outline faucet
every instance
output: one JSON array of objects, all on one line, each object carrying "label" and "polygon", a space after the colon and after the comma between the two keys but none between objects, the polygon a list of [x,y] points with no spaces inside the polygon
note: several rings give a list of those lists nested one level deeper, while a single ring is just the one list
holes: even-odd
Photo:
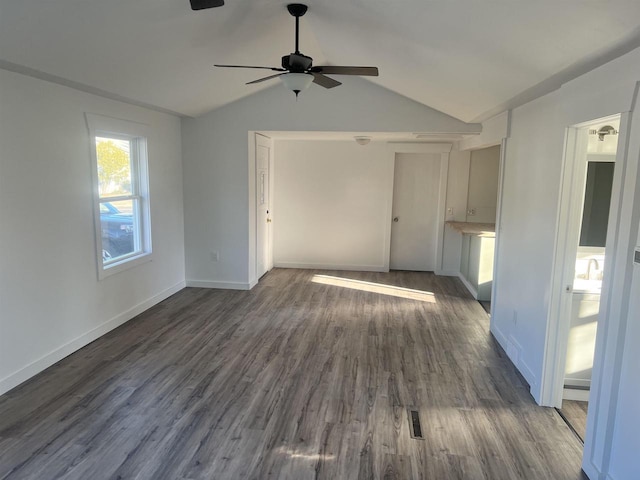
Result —
[{"label": "faucet", "polygon": [[586,274],[586,278],[587,280],[591,280],[591,272],[592,266],[596,266],[595,267],[596,270],[600,270],[599,262],[594,258],[590,258],[588,262]]}]

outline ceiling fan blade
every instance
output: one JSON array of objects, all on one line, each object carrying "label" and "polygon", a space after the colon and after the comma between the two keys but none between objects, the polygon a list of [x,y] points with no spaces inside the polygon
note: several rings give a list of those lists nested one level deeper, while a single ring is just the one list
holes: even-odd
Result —
[{"label": "ceiling fan blade", "polygon": [[375,76],[379,76],[378,67],[368,67],[346,66],[314,66],[309,70],[313,73],[341,75]]},{"label": "ceiling fan blade", "polygon": [[319,73],[312,73],[314,78],[313,82],[323,87],[328,89],[336,87],[342,84],[342,83],[338,81]]},{"label": "ceiling fan blade", "polygon": [[280,76],[286,74],[284,73],[277,73],[279,74],[272,75],[265,77],[249,82],[246,83],[247,85],[259,83],[275,78],[280,77]]},{"label": "ceiling fan blade", "polygon": [[190,0],[192,10],[199,10],[217,7],[224,6],[224,0]]},{"label": "ceiling fan blade", "polygon": [[234,68],[242,68],[259,69],[263,69],[282,72],[286,72],[287,70],[282,68],[276,67],[253,66],[237,65],[224,65],[216,64],[215,67]]}]

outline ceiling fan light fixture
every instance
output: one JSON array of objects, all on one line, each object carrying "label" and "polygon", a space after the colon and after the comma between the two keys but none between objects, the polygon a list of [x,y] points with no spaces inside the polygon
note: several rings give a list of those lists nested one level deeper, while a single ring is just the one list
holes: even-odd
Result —
[{"label": "ceiling fan light fixture", "polygon": [[313,75],[306,73],[287,73],[279,77],[286,88],[294,92],[297,97],[299,93],[309,87],[312,82],[314,78]]}]

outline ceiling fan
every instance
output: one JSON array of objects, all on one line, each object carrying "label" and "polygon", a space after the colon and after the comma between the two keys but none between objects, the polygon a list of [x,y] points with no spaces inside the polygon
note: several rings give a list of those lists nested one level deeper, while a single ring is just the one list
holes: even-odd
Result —
[{"label": "ceiling fan", "polygon": [[299,52],[299,18],[307,12],[308,7],[303,4],[288,4],[287,9],[294,18],[296,23],[295,36],[295,52],[282,57],[282,67],[249,66],[239,65],[215,65],[216,67],[235,68],[247,68],[271,70],[279,73],[248,82],[247,85],[263,82],[278,77],[282,80],[286,87],[294,92],[296,96],[313,82],[325,88],[332,88],[340,85],[342,83],[325,75],[341,75],[378,76],[378,67],[338,66],[313,66],[313,59]]},{"label": "ceiling fan", "polygon": [[217,7],[224,6],[224,0],[190,0],[192,10],[199,10]]}]

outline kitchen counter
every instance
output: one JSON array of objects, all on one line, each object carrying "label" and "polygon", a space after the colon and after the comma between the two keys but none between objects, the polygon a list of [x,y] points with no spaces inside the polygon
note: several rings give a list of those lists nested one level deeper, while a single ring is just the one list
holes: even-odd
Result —
[{"label": "kitchen counter", "polygon": [[449,221],[445,224],[460,233],[470,235],[476,235],[484,237],[495,237],[495,223],[483,223],[463,222]]}]

